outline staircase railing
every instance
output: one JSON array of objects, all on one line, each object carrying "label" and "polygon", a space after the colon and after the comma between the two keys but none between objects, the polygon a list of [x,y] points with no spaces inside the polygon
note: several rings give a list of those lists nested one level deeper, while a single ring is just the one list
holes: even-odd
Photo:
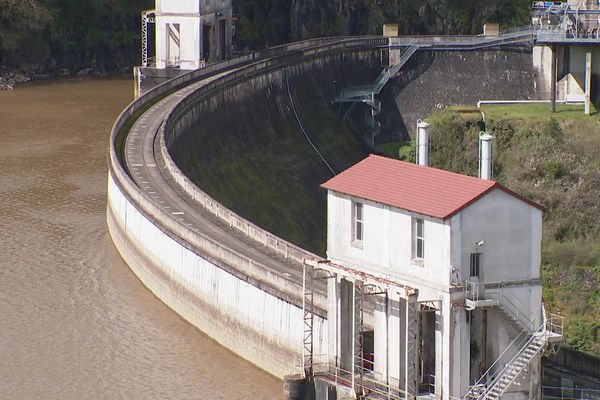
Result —
[{"label": "staircase railing", "polygon": [[516,355],[520,354],[521,350],[525,347],[533,336],[522,330],[506,348],[494,362],[471,388],[464,397],[466,399],[478,399],[489,390],[492,388],[488,383],[494,381],[498,373],[505,368],[501,366],[504,361],[504,366],[508,364]]},{"label": "staircase railing", "polygon": [[384,69],[377,79],[375,87],[373,91],[375,94],[379,94],[390,78],[397,74],[402,67],[418,49],[420,45],[416,44],[416,39],[414,39],[408,43],[407,49],[403,52],[400,58],[397,63],[393,66],[389,68]]},{"label": "staircase railing", "polygon": [[[524,330],[520,332],[475,384],[470,389],[464,397],[466,399],[479,399],[477,400],[499,398],[501,394],[508,389],[515,380],[529,364],[536,355],[541,352],[549,341],[550,337],[561,338],[563,333],[563,317],[553,314],[547,315],[543,306],[542,308],[542,316],[543,322],[535,332],[529,333]],[[512,355],[512,357],[502,366],[502,362]]]},{"label": "staircase railing", "polygon": [[[531,333],[536,328],[535,315],[530,311],[524,312],[522,308],[522,302],[505,283],[484,283],[465,281],[465,299],[473,303],[478,304],[485,303],[486,306],[496,306],[522,329],[524,329]],[[530,306],[526,305],[527,309]]]},{"label": "staircase railing", "polygon": [[514,318],[520,326],[522,328],[529,332],[533,332],[535,328],[535,316],[531,311],[525,312],[521,309],[521,301],[505,284],[501,284],[498,291],[498,304],[500,308],[504,309],[504,311]]}]

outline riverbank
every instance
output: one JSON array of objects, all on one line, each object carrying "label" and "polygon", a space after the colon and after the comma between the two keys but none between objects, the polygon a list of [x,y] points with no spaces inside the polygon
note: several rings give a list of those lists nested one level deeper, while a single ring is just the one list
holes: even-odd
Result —
[{"label": "riverbank", "polygon": [[127,74],[131,73],[131,67],[126,67],[119,70],[111,71],[107,71],[102,68],[95,68],[89,67],[73,71],[63,68],[54,73],[38,73],[31,71],[13,70],[0,67],[0,91],[13,90],[17,87],[31,82],[42,81],[58,81],[93,77],[102,78],[114,78],[119,79],[123,77]]}]

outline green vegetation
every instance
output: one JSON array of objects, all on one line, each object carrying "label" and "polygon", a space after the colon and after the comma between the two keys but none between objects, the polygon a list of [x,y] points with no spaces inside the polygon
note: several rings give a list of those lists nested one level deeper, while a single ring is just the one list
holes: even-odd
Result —
[{"label": "green vegetation", "polygon": [[412,140],[408,141],[402,142],[392,142],[379,145],[376,147],[375,152],[376,154],[380,154],[390,158],[393,158],[409,162],[414,162],[415,158],[415,148],[414,144]]},{"label": "green vegetation", "polygon": [[311,37],[349,35],[380,34],[383,23],[399,23],[401,34],[480,34],[485,22],[498,22],[504,27],[522,26],[528,21],[530,2],[522,0],[438,0],[434,1],[422,0],[339,0],[317,1],[300,0],[296,1],[282,0],[234,0],[234,8],[240,17],[238,25],[237,40],[240,47],[262,47]]},{"label": "green vegetation", "polygon": [[[332,177],[332,173],[309,144],[293,115],[284,80],[282,84],[254,90],[250,98],[242,103],[238,98],[245,88],[236,88],[235,95],[226,95],[218,107],[228,113],[215,113],[212,109],[198,110],[198,119],[203,122],[180,136],[171,151],[174,159],[183,171],[204,190],[225,206],[265,229],[305,249],[321,255],[326,254],[326,192],[318,186]],[[362,124],[355,124],[351,120],[343,121],[336,106],[330,104],[330,83],[339,72],[323,68],[318,75],[311,72],[290,76],[290,89],[300,119],[308,135],[335,172],[340,172],[365,157],[362,142]],[[272,76],[273,81],[278,81],[278,76]]]},{"label": "green vegetation", "polygon": [[[544,221],[543,244],[544,297],[548,308],[567,317],[567,341],[573,348],[600,354],[600,244],[600,140],[600,115],[585,116],[581,105],[558,105],[557,112],[552,115],[549,104],[528,104],[524,105],[493,105],[483,107],[488,131],[494,135],[496,156],[494,168],[495,179],[512,189],[540,203],[548,208]],[[484,125],[481,119],[463,118],[463,113],[454,109],[432,115],[432,164],[437,167],[474,175],[477,168],[477,135]]]},{"label": "green vegetation", "polygon": [[28,73],[57,73],[63,70],[73,73],[85,68],[111,71],[128,69],[132,65],[139,63],[140,21],[140,11],[154,6],[154,0],[134,0],[124,1],[102,0],[0,0],[0,66]]},{"label": "green vegetation", "polygon": [[[235,42],[238,49],[265,47],[311,37],[347,35],[380,34],[383,23],[391,22],[398,23],[402,34],[481,34],[483,22],[499,22],[505,27],[522,25],[527,22],[530,2],[522,0],[436,0],[329,0],[323,1],[301,0],[234,0],[234,11],[238,17]],[[154,8],[154,0],[0,0],[0,67],[32,74],[74,73],[86,68],[111,71],[124,70],[139,63],[140,11]]]}]

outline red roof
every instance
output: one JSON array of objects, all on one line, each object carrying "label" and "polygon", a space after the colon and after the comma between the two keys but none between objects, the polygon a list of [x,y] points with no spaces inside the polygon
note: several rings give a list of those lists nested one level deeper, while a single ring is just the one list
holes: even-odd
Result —
[{"label": "red roof", "polygon": [[443,219],[449,218],[494,189],[500,189],[525,202],[544,211],[544,207],[519,195],[496,182],[459,174],[430,167],[426,167],[375,155],[371,155],[320,186],[323,188],[421,214]]}]

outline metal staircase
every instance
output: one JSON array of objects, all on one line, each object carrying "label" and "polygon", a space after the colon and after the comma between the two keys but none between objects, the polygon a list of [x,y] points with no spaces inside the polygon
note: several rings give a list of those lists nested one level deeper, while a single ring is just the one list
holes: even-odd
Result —
[{"label": "metal staircase", "polygon": [[563,325],[562,317],[554,315],[547,316],[542,306],[543,322],[537,329],[533,330],[535,320],[534,316],[527,313],[523,313],[519,306],[518,299],[511,291],[502,285],[498,286],[495,297],[490,299],[485,296],[481,296],[480,284],[467,283],[467,309],[473,309],[477,307],[496,307],[504,317],[516,327],[520,332],[499,357],[470,389],[463,398],[467,400],[492,400],[499,399],[504,392],[512,385],[522,372],[526,370],[530,363],[536,355],[543,351],[547,344],[561,340]]},{"label": "metal staircase", "polygon": [[367,124],[371,129],[370,146],[374,147],[375,136],[378,136],[381,130],[381,124],[376,118],[381,111],[381,102],[374,97],[379,94],[391,78],[395,76],[411,57],[420,47],[416,42],[416,39],[412,39],[407,45],[405,50],[401,55],[397,63],[383,69],[373,84],[351,87],[342,89],[334,99],[334,103],[352,103],[352,105],[344,117],[344,120],[352,110],[355,104],[361,102],[371,106],[371,112],[367,116]]},{"label": "metal staircase", "polygon": [[342,89],[339,94],[335,97],[334,102],[340,103],[349,102],[364,102],[368,104],[372,107],[377,108],[377,104],[375,103],[374,96],[379,94],[388,81],[397,74],[415,52],[419,49],[419,45],[416,43],[416,39],[412,39],[407,45],[406,50],[404,51],[396,64],[392,66],[384,68],[373,84],[351,87]]}]

